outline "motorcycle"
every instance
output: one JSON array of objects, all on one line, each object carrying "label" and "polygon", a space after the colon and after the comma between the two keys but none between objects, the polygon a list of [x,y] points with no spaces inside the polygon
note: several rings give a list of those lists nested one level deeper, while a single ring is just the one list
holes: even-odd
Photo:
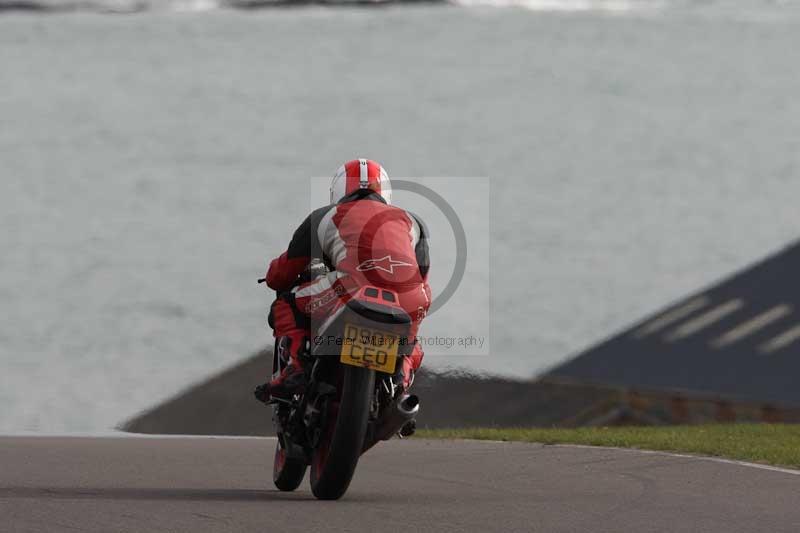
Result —
[{"label": "motorcycle", "polygon": [[[403,358],[409,356],[413,348],[413,340],[408,337],[412,319],[397,303],[399,299],[395,291],[373,286],[363,286],[338,312],[316,328],[302,353],[307,382],[304,392],[289,399],[271,398],[274,428],[277,438],[273,467],[273,482],[280,491],[293,491],[300,485],[309,465],[311,491],[317,499],[334,500],[344,495],[353,477],[360,456],[375,445],[396,435],[403,437],[413,433],[419,406],[419,399],[403,389]],[[277,376],[289,362],[285,337],[275,341],[273,356],[273,377]]]}]

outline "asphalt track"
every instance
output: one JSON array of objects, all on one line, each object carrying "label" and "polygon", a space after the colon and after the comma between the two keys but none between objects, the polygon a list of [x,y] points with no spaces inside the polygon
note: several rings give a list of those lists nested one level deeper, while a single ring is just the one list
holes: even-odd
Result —
[{"label": "asphalt track", "polygon": [[251,531],[267,532],[306,531],[536,531],[559,532],[795,532],[800,531],[800,475],[702,459],[622,450],[490,442],[406,440],[386,442],[363,457],[348,494],[338,502],[314,501],[306,482],[296,493],[280,493],[271,486],[271,462],[274,438],[2,437],[0,441],[0,532],[95,531],[99,532],[184,531],[200,532]]}]

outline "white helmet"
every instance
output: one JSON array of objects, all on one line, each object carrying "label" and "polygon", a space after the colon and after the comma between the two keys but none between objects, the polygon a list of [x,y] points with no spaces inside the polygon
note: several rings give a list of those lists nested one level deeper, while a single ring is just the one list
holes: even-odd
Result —
[{"label": "white helmet", "polygon": [[369,189],[381,195],[387,204],[391,204],[391,185],[388,175],[381,165],[375,161],[364,159],[355,159],[343,164],[337,171],[331,183],[330,192],[330,200],[332,204],[336,203],[346,196],[360,189]]}]

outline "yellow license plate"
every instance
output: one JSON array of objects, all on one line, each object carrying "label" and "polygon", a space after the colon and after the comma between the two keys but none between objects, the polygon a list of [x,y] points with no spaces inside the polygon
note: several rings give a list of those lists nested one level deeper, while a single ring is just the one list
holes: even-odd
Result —
[{"label": "yellow license plate", "polygon": [[368,368],[378,371],[393,374],[395,370],[398,350],[399,339],[397,335],[390,332],[349,324],[345,324],[345,329],[340,361],[345,364]]}]

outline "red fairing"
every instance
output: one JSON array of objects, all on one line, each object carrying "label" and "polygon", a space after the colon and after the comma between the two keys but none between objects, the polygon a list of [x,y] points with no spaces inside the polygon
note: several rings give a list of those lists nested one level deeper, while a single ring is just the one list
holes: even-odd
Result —
[{"label": "red fairing", "polygon": [[290,289],[295,283],[297,278],[303,271],[311,259],[308,257],[298,257],[288,258],[288,252],[285,252],[270,263],[266,276],[268,286],[277,291],[285,291]]}]

